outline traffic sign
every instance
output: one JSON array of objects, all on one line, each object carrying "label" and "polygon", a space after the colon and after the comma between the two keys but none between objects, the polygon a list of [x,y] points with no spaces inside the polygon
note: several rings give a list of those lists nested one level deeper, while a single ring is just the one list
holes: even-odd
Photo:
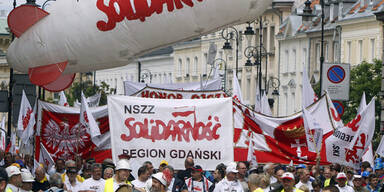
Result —
[{"label": "traffic sign", "polygon": [[345,109],[343,105],[342,102],[338,101],[332,101],[336,110],[341,117],[344,113],[345,111]]},{"label": "traffic sign", "polygon": [[349,100],[350,77],[350,65],[348,64],[331,64],[328,63],[324,64],[324,69],[322,75],[322,92],[327,91],[327,92],[332,100],[346,101]]},{"label": "traffic sign", "polygon": [[335,65],[335,66],[330,67],[327,73],[327,77],[331,82],[336,84],[340,83],[345,79],[346,75],[345,70],[341,67],[339,65]]}]

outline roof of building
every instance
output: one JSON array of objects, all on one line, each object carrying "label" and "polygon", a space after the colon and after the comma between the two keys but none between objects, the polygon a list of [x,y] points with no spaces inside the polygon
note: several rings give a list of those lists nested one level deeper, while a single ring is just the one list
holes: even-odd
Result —
[{"label": "roof of building", "polygon": [[0,18],[0,34],[9,34],[7,22],[7,19],[5,18]]},{"label": "roof of building", "polygon": [[173,53],[173,48],[174,47],[170,46],[168,47],[167,47],[155,50],[151,52],[140,57],[140,58],[151,57],[163,55],[168,55],[172,53]]},{"label": "roof of building", "polygon": [[373,0],[371,3],[367,2],[364,5],[364,0],[359,0],[348,10],[344,13],[344,17],[339,21],[354,19],[355,19],[372,16],[374,16],[374,13],[378,12],[383,11],[384,7],[384,0]]}]

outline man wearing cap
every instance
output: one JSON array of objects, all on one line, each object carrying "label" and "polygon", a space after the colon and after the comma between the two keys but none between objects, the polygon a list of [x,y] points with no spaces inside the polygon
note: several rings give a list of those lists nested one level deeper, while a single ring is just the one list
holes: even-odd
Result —
[{"label": "man wearing cap", "polygon": [[226,167],[226,177],[216,184],[214,191],[215,192],[244,192],[243,189],[242,185],[237,181],[237,175],[238,171],[236,168],[236,164],[232,164],[232,163]]},{"label": "man wearing cap", "polygon": [[360,175],[354,175],[353,178],[353,188],[355,192],[368,192],[370,191],[366,188],[362,186],[362,176]]},{"label": "man wearing cap", "polygon": [[19,191],[22,184],[21,172],[20,171],[16,166],[10,166],[6,168],[6,170],[9,180],[7,186],[5,190],[5,192],[15,192]]},{"label": "man wearing cap", "polygon": [[168,184],[166,176],[161,172],[152,175],[152,181],[151,192],[164,192],[169,191],[168,188]]},{"label": "man wearing cap", "polygon": [[76,162],[72,160],[67,160],[65,163],[66,169],[66,173],[62,174],[62,179],[64,183],[68,180],[68,170],[72,170],[72,174],[73,173],[73,169],[76,169],[76,175],[75,177],[78,182],[82,183],[84,181],[84,177],[83,179],[78,173],[78,170],[76,164]]},{"label": "man wearing cap", "polygon": [[80,191],[89,191],[102,192],[105,182],[105,180],[101,178],[102,172],[102,165],[98,163],[95,163],[91,165],[92,175],[92,177],[88,179],[87,179],[81,184],[79,192]]},{"label": "man wearing cap", "polygon": [[303,191],[294,187],[295,185],[295,179],[293,174],[289,172],[285,172],[281,177],[283,189],[282,188],[281,192],[303,192]]},{"label": "man wearing cap", "polygon": [[347,185],[346,182],[347,184],[347,178],[345,173],[341,172],[337,174],[336,179],[336,180],[338,184],[336,186],[339,190],[341,192],[354,192],[353,188],[352,187]]},{"label": "man wearing cap", "polygon": [[208,191],[212,184],[208,179],[203,176],[203,170],[201,166],[197,165],[195,165],[192,169],[191,173],[191,177],[185,180],[185,183],[182,189],[182,191],[189,191],[204,192],[208,192]]},{"label": "man wearing cap", "polygon": [[23,169],[21,173],[22,181],[22,185],[20,191],[21,192],[31,192],[32,190],[33,185],[32,185],[34,181],[35,181],[33,176],[32,175],[27,169]]},{"label": "man wearing cap", "polygon": [[68,179],[67,178],[64,182],[64,188],[66,191],[77,192],[80,188],[80,186],[82,182],[78,181],[77,177],[78,173],[78,171],[76,167],[69,167],[68,169],[67,167],[66,175]]},{"label": "man wearing cap", "polygon": [[312,186],[312,182],[310,180],[310,174],[308,170],[308,169],[303,168],[305,169],[301,170],[299,175],[300,181],[294,186],[297,188],[299,188],[304,185],[307,187],[308,187],[309,191],[312,191],[313,187]]},{"label": "man wearing cap", "polygon": [[116,191],[119,187],[121,185],[131,184],[128,180],[129,177],[131,172],[132,171],[130,167],[129,162],[127,159],[120,159],[117,163],[115,172],[116,171],[115,175],[111,178],[106,180],[105,183],[104,188],[104,192],[112,192]]},{"label": "man wearing cap", "polygon": [[168,162],[166,160],[162,160],[160,163],[158,170],[158,172],[162,172],[164,168],[164,167],[168,165]]}]

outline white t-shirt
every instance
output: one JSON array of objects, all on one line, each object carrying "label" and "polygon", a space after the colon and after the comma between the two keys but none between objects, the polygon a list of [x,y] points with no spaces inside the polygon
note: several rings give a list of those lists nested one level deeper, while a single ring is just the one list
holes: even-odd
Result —
[{"label": "white t-shirt", "polygon": [[241,184],[237,181],[228,181],[227,178],[225,178],[215,185],[215,187],[214,192],[244,192]]},{"label": "white t-shirt", "polygon": [[343,187],[339,187],[337,183],[336,187],[339,189],[339,192],[354,192],[354,189],[350,186],[346,185]]},{"label": "white t-shirt", "polygon": [[68,179],[64,181],[64,184],[67,190],[67,191],[78,192],[80,188],[81,184],[81,182],[79,182],[76,178],[75,182],[76,181],[75,185],[71,185],[69,181],[69,179]]},{"label": "white t-shirt", "polygon": [[207,192],[209,191],[209,187],[213,184],[206,178],[204,177],[200,180],[202,181],[196,181],[191,179],[193,178],[189,178],[185,180],[185,184],[187,188],[188,191],[199,192]]},{"label": "white t-shirt", "polygon": [[308,183],[302,183],[304,182],[300,181],[295,185],[295,188],[299,189],[302,185],[304,185],[308,187],[309,191],[312,191],[313,190],[312,183],[309,181],[306,182]]},{"label": "white t-shirt", "polygon": [[132,183],[134,187],[139,188],[145,188],[146,184],[146,180],[145,182],[143,182],[137,179],[135,179],[135,180],[130,183]]},{"label": "white t-shirt", "polygon": [[105,184],[105,180],[101,178],[102,179],[96,180],[92,179],[94,178],[88,178],[90,179],[86,179],[81,185],[79,190],[82,191],[89,191],[102,192],[104,191],[102,191]]}]

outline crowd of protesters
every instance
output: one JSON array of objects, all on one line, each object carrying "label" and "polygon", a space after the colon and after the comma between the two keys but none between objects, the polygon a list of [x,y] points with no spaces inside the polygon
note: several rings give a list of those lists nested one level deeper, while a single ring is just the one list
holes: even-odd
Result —
[{"label": "crowd of protesters", "polygon": [[[59,192],[63,191],[76,192],[111,192],[118,191],[143,192],[272,192],[384,192],[384,164],[379,157],[372,166],[367,162],[362,162],[360,170],[356,170],[336,164],[321,166],[316,166],[300,164],[295,166],[290,166],[270,163],[264,165],[252,166],[247,162],[234,162],[226,164],[220,163],[214,171],[208,171],[192,158],[184,159],[185,170],[175,170],[165,159],[156,167],[151,161],[147,161],[137,170],[132,170],[127,156],[122,155],[115,165],[111,159],[106,159],[101,163],[96,163],[93,157],[85,160],[78,156],[71,160],[57,159],[54,165],[48,170],[41,164],[36,164],[29,155],[23,156],[0,152],[0,192],[35,191]],[[133,178],[132,171],[136,171],[138,178]]]}]

